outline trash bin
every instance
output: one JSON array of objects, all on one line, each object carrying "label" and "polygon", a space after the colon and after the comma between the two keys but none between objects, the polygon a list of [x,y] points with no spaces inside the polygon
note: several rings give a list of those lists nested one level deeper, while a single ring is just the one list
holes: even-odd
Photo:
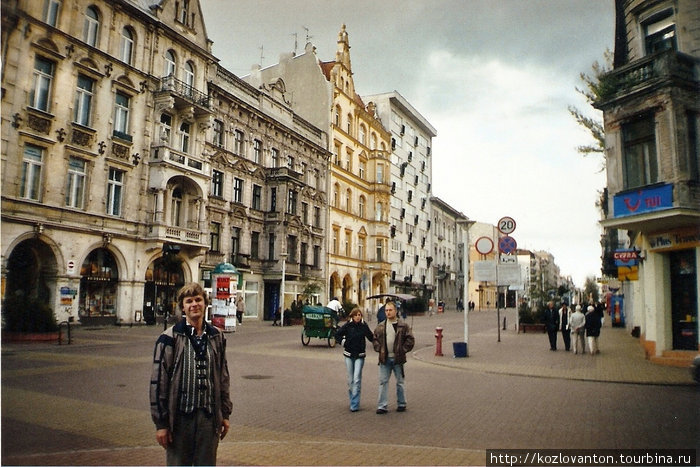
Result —
[{"label": "trash bin", "polygon": [[465,342],[453,342],[454,359],[455,358],[463,358],[467,357],[467,343]]}]

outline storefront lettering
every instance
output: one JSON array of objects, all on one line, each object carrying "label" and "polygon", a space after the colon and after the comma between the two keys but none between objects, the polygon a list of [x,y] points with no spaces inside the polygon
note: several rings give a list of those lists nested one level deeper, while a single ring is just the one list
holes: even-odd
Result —
[{"label": "storefront lettering", "polygon": [[690,248],[700,246],[700,228],[695,229],[685,229],[676,231],[652,234],[648,237],[651,250],[660,250],[679,249]]}]

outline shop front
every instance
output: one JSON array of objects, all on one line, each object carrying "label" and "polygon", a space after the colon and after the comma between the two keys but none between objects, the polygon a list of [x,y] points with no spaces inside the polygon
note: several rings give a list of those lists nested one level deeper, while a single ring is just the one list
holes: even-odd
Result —
[{"label": "shop front", "polygon": [[90,253],[82,264],[80,271],[79,317],[81,324],[92,325],[115,324],[117,317],[117,306],[119,283],[119,272],[113,255],[105,248],[98,248]]},{"label": "shop front", "polygon": [[172,316],[178,313],[176,299],[177,292],[184,284],[184,275],[182,267],[182,259],[177,256],[168,254],[152,262],[147,269],[145,277],[144,300],[143,306],[144,314],[144,321],[148,324],[155,324],[157,319],[162,319],[166,316]]}]

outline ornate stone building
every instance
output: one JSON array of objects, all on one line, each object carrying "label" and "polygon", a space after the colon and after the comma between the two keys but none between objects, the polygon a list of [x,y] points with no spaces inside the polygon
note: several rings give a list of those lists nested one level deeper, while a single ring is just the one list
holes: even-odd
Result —
[{"label": "ornate stone building", "polygon": [[[296,291],[302,278],[323,278],[324,214],[314,215],[325,211],[325,164],[328,157],[326,134],[294,114],[283,96],[284,82],[265,89],[252,89],[217,65],[197,1],[145,0],[84,1],[80,0],[2,1],[2,281],[4,297],[19,296],[49,304],[61,320],[131,322],[171,309],[175,289],[186,281],[208,282],[207,272],[218,262],[235,262],[242,273],[241,285],[251,300],[246,313],[267,317],[265,303],[274,309],[275,301],[260,295],[279,293],[286,282],[282,271],[289,261],[291,289]],[[286,161],[281,167],[274,159],[275,152]]]},{"label": "ornate stone building", "polygon": [[390,178],[391,159],[390,134],[383,126],[377,115],[374,103],[365,103],[355,90],[350,57],[348,36],[344,25],[339,33],[335,60],[325,62],[318,60],[313,45],[307,44],[304,53],[298,56],[288,55],[282,56],[278,64],[261,69],[257,68],[244,79],[256,88],[269,86],[281,78],[293,97],[292,108],[300,115],[319,128],[328,130],[331,159],[328,191],[329,203],[327,284],[328,298],[336,296],[341,300],[365,305],[365,298],[371,294],[387,292],[391,269],[389,261],[389,215],[391,191]]}]

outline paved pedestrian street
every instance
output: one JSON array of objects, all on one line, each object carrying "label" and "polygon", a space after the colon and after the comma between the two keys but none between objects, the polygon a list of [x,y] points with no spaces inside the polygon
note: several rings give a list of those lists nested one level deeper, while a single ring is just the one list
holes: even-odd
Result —
[{"label": "paved pedestrian street", "polygon": [[[219,465],[485,465],[487,449],[602,448],[699,448],[698,417],[700,398],[687,369],[656,366],[645,360],[642,349],[625,329],[603,328],[600,354],[595,356],[549,351],[546,335],[515,333],[513,310],[503,313],[508,323],[498,343],[496,310],[469,313],[469,358],[453,358],[452,342],[463,340],[463,314],[450,311],[440,315],[408,318],[416,336],[416,346],[406,366],[408,411],[396,413],[393,380],[390,389],[390,412],[385,415],[375,415],[377,392],[376,353],[370,350],[364,369],[361,411],[349,412],[341,347],[329,348],[326,340],[312,339],[308,348],[301,345],[300,327],[272,327],[269,322],[246,321],[236,333],[227,335],[232,398],[234,403],[230,434],[219,444]],[[149,408],[148,393],[153,346],[162,326],[86,328],[74,326],[72,345],[2,343],[2,465],[163,465],[164,450],[156,444]],[[442,356],[436,356],[435,327],[443,327]]]}]

